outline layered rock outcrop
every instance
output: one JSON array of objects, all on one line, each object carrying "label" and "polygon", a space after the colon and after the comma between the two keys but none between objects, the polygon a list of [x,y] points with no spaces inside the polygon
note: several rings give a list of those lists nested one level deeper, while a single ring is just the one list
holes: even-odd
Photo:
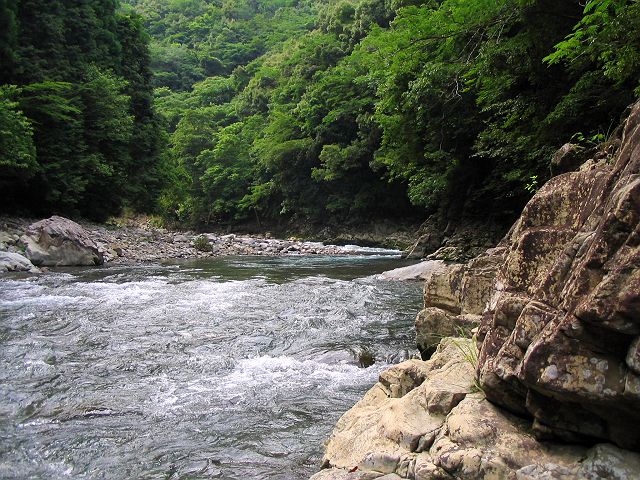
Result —
[{"label": "layered rock outcrop", "polygon": [[378,383],[349,411],[340,419],[328,443],[323,461],[325,469],[313,476],[311,480],[396,480],[403,479],[426,480],[480,480],[489,479],[540,480],[599,479],[604,478],[621,480],[631,478],[640,471],[640,455],[604,443],[590,448],[578,445],[538,442],[531,433],[529,421],[511,414],[489,402],[476,388],[473,358],[475,345],[470,339],[448,338],[442,341],[429,361],[409,360],[382,372]]},{"label": "layered rock outcrop", "polygon": [[65,266],[98,265],[103,264],[103,254],[85,229],[77,223],[63,217],[53,216],[51,218],[39,221],[29,226],[24,235],[20,238],[20,242],[25,249],[25,255],[35,266]]},{"label": "layered rock outcrop", "polygon": [[504,223],[485,221],[480,221],[476,219],[458,219],[454,228],[452,221],[446,226],[434,215],[423,223],[415,235],[417,239],[412,245],[403,252],[403,257],[410,259],[421,259],[465,262],[481,254],[488,248],[496,244],[504,235],[508,227]]},{"label": "layered rock outcrop", "polygon": [[[624,479],[640,477],[640,346],[640,103],[635,105],[622,133],[617,154],[600,153],[575,171],[556,176],[536,194],[502,243],[467,264],[446,264],[430,273],[425,284],[425,307],[416,320],[418,342],[426,362],[415,360],[401,364],[382,374],[379,383],[339,421],[327,445],[324,469],[313,479],[514,479],[518,480],[567,479]],[[479,324],[477,332],[478,358],[473,357],[473,340],[443,340],[431,355],[441,336]]]},{"label": "layered rock outcrop", "polygon": [[482,345],[478,372],[481,385],[491,401],[519,414],[534,416],[533,428],[541,438],[554,437],[572,441],[607,440],[625,448],[640,449],[640,396],[640,105],[636,104],[627,122],[618,154],[608,160],[588,162],[580,170],[555,177],[542,188],[529,203],[506,241],[508,254],[497,275],[495,288],[479,334]]}]

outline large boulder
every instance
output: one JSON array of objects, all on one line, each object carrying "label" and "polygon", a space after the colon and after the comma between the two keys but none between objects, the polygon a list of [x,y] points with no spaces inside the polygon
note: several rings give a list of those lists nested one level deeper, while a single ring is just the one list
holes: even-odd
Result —
[{"label": "large boulder", "polygon": [[[425,308],[417,320],[418,340],[424,357],[435,351],[428,361],[408,361],[382,373],[379,382],[339,421],[327,445],[321,479],[379,479],[450,480],[511,479],[518,480],[621,479],[636,478],[640,471],[640,322],[640,103],[635,105],[622,134],[619,152],[613,156],[604,150],[578,170],[555,177],[538,191],[500,246],[466,264],[449,264],[430,273],[425,283]],[[476,358],[473,340],[445,340],[435,347],[443,332],[468,327],[481,318],[477,339],[482,348]]]},{"label": "large boulder", "polygon": [[39,273],[41,270],[36,267],[26,258],[20,254],[12,252],[6,252],[2,251],[0,254],[0,272],[24,272]]},{"label": "large boulder", "polygon": [[508,239],[508,254],[498,273],[494,290],[479,333],[482,346],[478,371],[481,384],[489,400],[516,413],[533,417],[532,427],[539,437],[586,442],[609,441],[628,449],[640,450],[640,335],[640,103],[635,105],[625,127],[620,149],[615,157],[586,163],[579,171],[557,176],[541,188],[527,206]]},{"label": "large boulder", "polygon": [[51,216],[53,217],[31,224],[19,241],[25,249],[25,256],[36,266],[70,266],[101,265],[103,261],[103,255],[99,250],[97,245],[84,228],[75,222],[59,216]]},{"label": "large boulder", "polygon": [[640,455],[606,444],[600,444],[589,450],[582,446],[571,446],[540,442],[531,434],[529,421],[511,414],[490,403],[475,386],[473,362],[475,345],[470,339],[448,338],[442,341],[430,361],[409,360],[382,372],[379,382],[350,410],[339,420],[327,444],[322,471],[313,476],[311,480],[397,480],[402,479],[425,480],[483,480],[487,479],[554,480],[583,478],[596,480],[602,478],[624,480],[638,473]]}]

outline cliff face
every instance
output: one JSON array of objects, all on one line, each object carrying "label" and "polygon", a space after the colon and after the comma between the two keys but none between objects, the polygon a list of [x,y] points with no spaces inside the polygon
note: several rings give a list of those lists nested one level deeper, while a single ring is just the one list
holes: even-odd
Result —
[{"label": "cliff face", "polygon": [[609,440],[625,448],[640,449],[640,392],[640,103],[635,105],[625,127],[619,152],[614,158],[588,162],[578,171],[557,176],[545,185],[529,203],[504,243],[508,249],[504,263],[499,269],[488,307],[484,314],[479,336],[482,343],[478,372],[481,386],[491,401],[519,414],[534,416],[533,429],[541,437],[557,437],[571,441]]},{"label": "cliff face", "polygon": [[[413,360],[388,369],[363,399],[340,419],[327,445],[323,471],[313,479],[497,479],[540,480],[544,479],[603,478],[627,479],[640,476],[640,415],[640,102],[627,120],[616,156],[601,153],[578,170],[555,177],[536,194],[502,243],[466,264],[438,264],[425,278],[425,308],[416,318],[417,342],[426,361]],[[477,331],[477,343],[463,339],[439,339],[460,332]]]}]

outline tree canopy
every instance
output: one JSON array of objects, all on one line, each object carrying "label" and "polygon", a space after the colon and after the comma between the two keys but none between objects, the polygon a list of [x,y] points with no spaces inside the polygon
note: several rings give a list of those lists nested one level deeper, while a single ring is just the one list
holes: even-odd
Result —
[{"label": "tree canopy", "polygon": [[126,0],[117,11],[114,1],[85,2],[32,0],[20,2],[1,0],[0,53],[3,65],[0,113],[3,183],[27,184],[49,208],[74,209],[86,215],[103,216],[126,204],[141,210],[158,209],[168,220],[196,224],[257,219],[262,222],[298,221],[323,223],[424,217],[435,212],[444,220],[470,216],[512,221],[540,183],[550,176],[549,161],[554,150],[570,139],[590,143],[608,136],[626,107],[640,94],[640,6],[636,0],[549,1],[545,0]]},{"label": "tree canopy", "polygon": [[92,2],[25,0],[1,0],[0,8],[3,27],[0,39],[1,67],[0,108],[1,138],[0,147],[1,183],[8,197],[3,209],[23,209],[35,214],[60,213],[102,219],[119,211],[123,205],[152,209],[161,190],[163,174],[160,160],[165,136],[162,120],[154,112],[148,49],[148,38],[138,14],[117,12],[115,0],[101,0]]}]

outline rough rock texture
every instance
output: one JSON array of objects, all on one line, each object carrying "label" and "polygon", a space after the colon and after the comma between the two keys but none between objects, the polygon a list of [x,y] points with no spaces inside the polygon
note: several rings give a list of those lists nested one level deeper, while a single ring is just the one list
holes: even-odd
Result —
[{"label": "rough rock texture", "polygon": [[[473,351],[459,343],[457,358],[449,340],[444,339],[428,362],[408,361],[381,374],[379,383],[339,421],[326,449],[324,471],[314,478],[326,480],[360,478],[560,480],[640,478],[640,368],[640,102],[634,106],[619,141],[612,142],[574,172],[562,174],[546,184],[527,205],[522,215],[500,245],[466,264],[450,264],[429,274],[425,288],[425,308],[417,318],[418,340],[424,355],[430,353],[441,335],[482,318],[477,338],[481,347],[475,377],[483,393],[472,393],[474,377],[463,369],[455,370],[464,357],[473,361]],[[557,158],[560,167],[572,168],[569,159]],[[558,156],[570,154],[568,146]]]},{"label": "rough rock texture", "polygon": [[41,270],[36,267],[26,258],[20,254],[17,253],[0,251],[0,272],[24,272],[39,273]]},{"label": "rough rock texture", "polygon": [[437,250],[442,244],[445,237],[443,229],[439,227],[437,220],[435,216],[430,216],[420,227],[416,235],[417,239],[412,245],[403,252],[403,257],[410,259],[422,259],[427,255]]},{"label": "rough rock texture", "polygon": [[584,148],[572,143],[567,143],[560,148],[553,156],[550,163],[550,168],[553,174],[556,175],[572,171],[578,167],[587,159],[585,156]]},{"label": "rough rock texture", "polygon": [[477,480],[485,479],[552,480],[570,479],[633,478],[640,470],[640,455],[604,443],[589,450],[585,447],[538,442],[530,432],[530,421],[510,414],[487,401],[481,393],[474,393],[474,370],[469,360],[475,345],[470,340],[446,338],[442,341],[437,351],[429,361],[410,360],[397,365],[382,373],[378,383],[349,411],[340,419],[327,445],[324,460],[324,470],[313,476],[311,480],[357,480],[380,479],[449,480],[454,479]]},{"label": "rough rock texture", "polygon": [[[129,220],[114,219],[107,225],[99,225],[86,222],[79,224],[89,239],[94,242],[104,262],[126,264],[162,261],[172,259],[192,259],[233,255],[285,256],[307,255],[399,255],[400,251],[381,248],[363,247],[352,245],[327,245],[323,243],[290,239],[284,240],[272,238],[268,233],[259,237],[230,234],[203,233],[199,234],[189,231],[173,231],[158,227],[142,216]],[[27,219],[0,216],[0,251],[5,251],[22,254],[28,241],[27,232],[35,221]],[[62,250],[72,248],[66,242]],[[36,238],[30,241],[35,243],[40,233],[36,233]],[[46,248],[35,246],[32,251]]]},{"label": "rough rock texture", "polygon": [[418,452],[426,450],[430,447],[447,414],[473,389],[473,366],[464,360],[462,350],[473,347],[468,339],[455,339],[443,343],[430,361],[408,360],[382,373],[378,383],[349,411],[339,420],[327,446],[324,461],[324,465],[350,470],[373,471],[383,474],[393,473],[414,461]]},{"label": "rough rock texture", "polygon": [[424,308],[416,319],[417,344],[423,358],[427,358],[433,353],[442,336],[453,336],[462,333],[468,334],[480,324],[481,316],[490,297],[495,276],[498,268],[502,262],[506,249],[499,247],[487,251],[466,264],[450,264],[440,263],[440,268],[432,269],[429,275],[424,277],[426,281],[424,291]]},{"label": "rough rock texture", "polygon": [[52,216],[51,218],[39,221],[29,226],[25,234],[21,237],[20,242],[24,247],[26,256],[34,265],[41,266],[99,265],[103,263],[103,255],[94,241],[85,229],[75,222],[59,216]]},{"label": "rough rock texture", "polygon": [[635,105],[625,127],[620,150],[614,158],[587,162],[580,170],[555,177],[543,187],[528,204],[506,241],[509,253],[496,278],[496,285],[479,334],[482,346],[478,371],[482,387],[491,401],[521,415],[534,416],[533,427],[539,438],[557,438],[570,441],[610,441],[624,448],[640,450],[640,337],[640,103]]}]

